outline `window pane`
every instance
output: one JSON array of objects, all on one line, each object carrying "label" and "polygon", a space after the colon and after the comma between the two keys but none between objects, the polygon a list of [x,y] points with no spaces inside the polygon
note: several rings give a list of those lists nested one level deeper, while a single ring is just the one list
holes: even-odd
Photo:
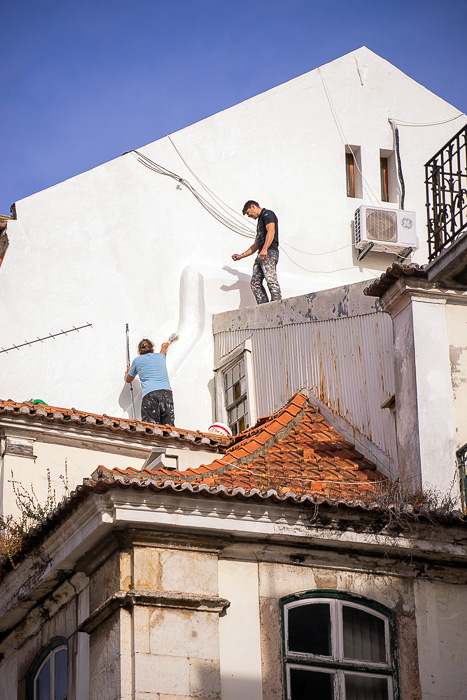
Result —
[{"label": "window pane", "polygon": [[347,659],[361,660],[371,662],[386,662],[385,631],[385,625],[384,620],[360,609],[348,606],[343,606],[344,657]]},{"label": "window pane", "polygon": [[288,646],[290,651],[300,652],[318,655],[331,656],[331,638],[330,615],[330,605],[321,603],[319,604],[310,604],[293,607],[288,609]]},{"label": "window pane", "polygon": [[346,153],[346,175],[347,197],[355,197],[355,163],[353,155],[350,153]]},{"label": "window pane", "polygon": [[241,389],[240,382],[237,382],[234,386],[234,399],[236,400],[240,399],[241,393]]},{"label": "window pane", "polygon": [[67,649],[60,649],[55,656],[55,700],[63,700],[67,694]]},{"label": "window pane", "polygon": [[50,658],[42,669],[39,675],[36,679],[35,686],[35,700],[51,700],[50,667]]},{"label": "window pane", "polygon": [[381,189],[381,200],[387,202],[389,201],[388,172],[388,158],[384,157],[380,157],[380,167]]},{"label": "window pane", "polygon": [[292,668],[290,671],[291,687],[291,696],[292,700],[334,700],[333,683],[333,675],[329,673],[323,673],[301,669]]},{"label": "window pane", "polygon": [[388,678],[369,676],[362,676],[350,674],[345,674],[346,700],[389,700],[388,683]]}]

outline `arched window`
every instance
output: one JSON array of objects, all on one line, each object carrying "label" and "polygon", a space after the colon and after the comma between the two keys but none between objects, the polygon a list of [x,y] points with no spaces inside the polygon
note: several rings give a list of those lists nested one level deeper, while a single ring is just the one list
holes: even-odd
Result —
[{"label": "arched window", "polygon": [[27,694],[28,700],[67,700],[68,694],[68,662],[67,643],[65,638],[56,638],[40,653],[32,665],[27,677]]},{"label": "arched window", "polygon": [[399,697],[395,661],[395,623],[391,611],[380,605],[356,596],[330,591],[317,591],[285,598],[281,602],[283,617],[285,677],[288,700],[395,700]]}]

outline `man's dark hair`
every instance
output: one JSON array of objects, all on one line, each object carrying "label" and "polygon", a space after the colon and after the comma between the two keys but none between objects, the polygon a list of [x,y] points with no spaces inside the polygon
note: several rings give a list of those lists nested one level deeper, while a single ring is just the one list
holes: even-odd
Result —
[{"label": "man's dark hair", "polygon": [[248,209],[253,205],[258,207],[260,206],[259,203],[253,200],[248,200],[244,205],[243,207],[242,214],[245,215]]}]

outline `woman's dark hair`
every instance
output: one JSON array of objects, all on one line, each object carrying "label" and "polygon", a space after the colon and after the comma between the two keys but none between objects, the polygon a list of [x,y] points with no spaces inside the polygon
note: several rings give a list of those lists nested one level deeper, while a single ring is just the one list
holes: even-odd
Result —
[{"label": "woman's dark hair", "polygon": [[139,355],[145,355],[143,354],[153,353],[154,349],[154,343],[148,339],[142,339],[138,345],[138,351]]}]

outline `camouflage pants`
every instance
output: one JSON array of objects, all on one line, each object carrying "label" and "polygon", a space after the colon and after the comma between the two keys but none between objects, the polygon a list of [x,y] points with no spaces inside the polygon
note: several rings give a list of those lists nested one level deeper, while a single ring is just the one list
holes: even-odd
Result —
[{"label": "camouflage pants", "polygon": [[164,425],[174,425],[174,408],[172,391],[167,390],[155,390],[145,395],[142,400],[142,421]]},{"label": "camouflage pants", "polygon": [[277,277],[276,268],[280,253],[276,250],[268,250],[267,258],[263,260],[258,256],[255,261],[251,279],[251,288],[258,304],[266,303],[270,301],[263,286],[263,282],[265,279],[271,296],[271,301],[282,300],[281,291]]}]

